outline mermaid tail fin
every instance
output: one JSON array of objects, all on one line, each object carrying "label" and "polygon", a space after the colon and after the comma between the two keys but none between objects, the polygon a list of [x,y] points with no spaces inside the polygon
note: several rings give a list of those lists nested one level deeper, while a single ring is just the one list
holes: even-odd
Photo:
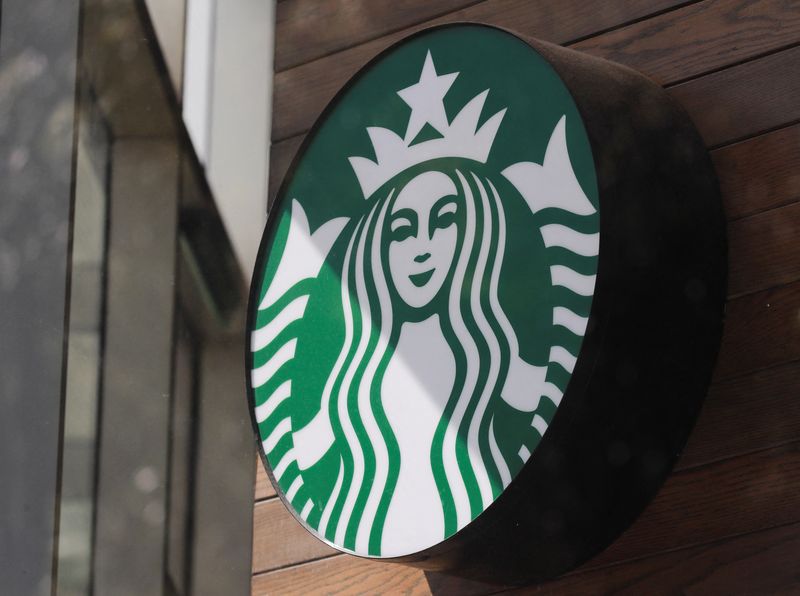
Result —
[{"label": "mermaid tail fin", "polygon": [[[295,491],[287,490],[287,498],[290,493],[298,494],[303,481],[292,468],[292,463],[303,469],[315,464],[333,443],[333,433],[326,416],[322,412],[306,427],[293,433],[291,418],[281,406],[293,398],[292,380],[286,380],[282,371],[295,357],[297,338],[283,332],[295,322],[303,318],[309,298],[307,291],[288,301],[282,299],[301,282],[317,277],[331,249],[350,219],[343,217],[330,220],[311,233],[308,218],[298,200],[292,200],[289,229],[277,269],[259,306],[258,311],[273,310],[275,314],[251,333],[251,349],[254,355],[264,354],[270,357],[261,359],[263,363],[251,371],[251,382],[259,402],[255,409],[257,422],[262,426],[265,438],[262,444],[271,461],[278,461],[271,470],[278,481],[294,479]],[[296,440],[291,447],[284,439],[287,435],[302,434],[311,439]],[[269,313],[262,313],[261,320]],[[277,308],[282,301],[286,304]]]}]

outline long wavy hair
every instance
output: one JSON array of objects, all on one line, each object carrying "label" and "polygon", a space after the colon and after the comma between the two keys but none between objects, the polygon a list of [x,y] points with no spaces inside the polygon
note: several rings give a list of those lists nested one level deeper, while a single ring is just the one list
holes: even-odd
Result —
[{"label": "long wavy hair", "polygon": [[[482,513],[510,481],[512,474],[494,438],[493,419],[507,373],[511,354],[517,352],[516,337],[498,301],[498,285],[506,244],[506,224],[502,202],[492,181],[475,171],[479,164],[470,161],[466,168],[444,168],[459,190],[459,239],[451,268],[433,307],[439,313],[443,332],[455,355],[456,379],[435,433],[430,453],[431,465],[441,500],[447,537]],[[353,226],[344,258],[341,277],[341,296],[344,319],[344,337],[341,349],[325,385],[323,403],[329,404],[329,415],[341,457],[338,476],[322,512],[318,532],[338,545],[360,553],[380,556],[382,530],[399,472],[400,456],[398,444],[384,412],[381,396],[382,377],[392,356],[408,307],[402,303],[387,273],[387,215],[405,180],[385,185],[371,198],[372,206]]]}]

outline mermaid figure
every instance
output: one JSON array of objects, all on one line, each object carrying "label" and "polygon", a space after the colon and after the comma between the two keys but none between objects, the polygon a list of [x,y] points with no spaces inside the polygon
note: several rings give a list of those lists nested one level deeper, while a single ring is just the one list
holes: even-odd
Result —
[{"label": "mermaid figure", "polygon": [[[548,428],[541,406],[552,412],[563,395],[547,374],[555,364],[571,372],[576,355],[554,346],[546,362],[528,362],[520,356],[519,341],[501,303],[498,291],[507,241],[504,201],[495,182],[499,179],[535,212],[553,206],[581,216],[596,212],[576,181],[567,153],[565,117],[552,132],[543,163],[521,162],[495,173],[485,165],[505,109],[477,127],[488,91],[471,100],[450,123],[442,114],[413,111],[405,137],[383,128],[368,128],[377,159],[349,158],[365,199],[365,211],[358,219],[335,218],[312,233],[300,201],[292,201],[289,229],[281,259],[258,308],[278,313],[252,335],[253,352],[263,349],[304,312],[309,296],[299,296],[282,308],[275,307],[292,287],[317,275],[337,242],[346,247],[339,263],[328,263],[340,272],[340,304],[345,333],[320,396],[292,395],[290,380],[278,386],[256,410],[258,422],[270,419],[283,403],[301,399],[314,404],[315,415],[302,428],[293,428],[291,416],[276,418],[263,444],[274,474],[303,519],[328,541],[358,554],[391,557],[417,552],[455,533],[484,511],[499,495],[529,457],[533,446],[521,441],[515,453],[500,449],[508,411],[525,417],[540,438]],[[296,338],[251,374],[254,388],[265,386],[294,355]],[[541,231],[547,246],[570,244],[570,250],[597,255],[596,236],[555,234],[552,227]],[[414,109],[433,81],[458,74],[437,75],[429,52],[419,84],[398,92]],[[305,481],[332,460],[339,466],[325,495],[310,495]],[[552,267],[553,282],[585,296],[589,280]],[[434,126],[443,136],[416,144],[411,143],[425,122]],[[556,315],[582,335],[586,322],[563,309]]]}]

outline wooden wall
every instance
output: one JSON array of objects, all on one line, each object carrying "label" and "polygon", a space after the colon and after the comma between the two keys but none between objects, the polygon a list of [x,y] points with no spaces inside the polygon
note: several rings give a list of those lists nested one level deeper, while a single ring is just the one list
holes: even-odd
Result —
[{"label": "wooden wall", "polygon": [[[634,594],[696,590],[702,593],[800,591],[800,194],[800,0],[602,0],[434,0],[283,0],[277,4],[277,45],[270,187],[273,194],[305,133],[336,90],[375,53],[413,31],[435,23],[468,20],[487,22],[635,67],[660,83],[689,111],[713,155],[721,183],[729,225],[730,279],[725,336],[714,382],[699,422],[675,471],[641,518],[609,549],[577,571],[538,588],[541,593],[591,593],[616,591]],[[253,590],[254,594],[387,592],[488,594],[498,589],[398,566],[371,562],[339,554],[315,540],[288,515],[259,470],[254,516]]]}]

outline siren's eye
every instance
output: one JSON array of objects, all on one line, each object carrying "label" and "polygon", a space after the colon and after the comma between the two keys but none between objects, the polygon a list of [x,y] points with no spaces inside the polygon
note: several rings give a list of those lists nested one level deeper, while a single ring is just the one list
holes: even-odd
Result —
[{"label": "siren's eye", "polygon": [[399,209],[392,217],[390,224],[391,239],[394,241],[401,241],[416,235],[417,221],[417,214],[411,209]]},{"label": "siren's eye", "polygon": [[432,215],[430,222],[430,227],[431,237],[436,229],[444,229],[449,227],[455,222],[457,211],[457,198],[454,194],[440,198],[436,203],[431,211]]}]

